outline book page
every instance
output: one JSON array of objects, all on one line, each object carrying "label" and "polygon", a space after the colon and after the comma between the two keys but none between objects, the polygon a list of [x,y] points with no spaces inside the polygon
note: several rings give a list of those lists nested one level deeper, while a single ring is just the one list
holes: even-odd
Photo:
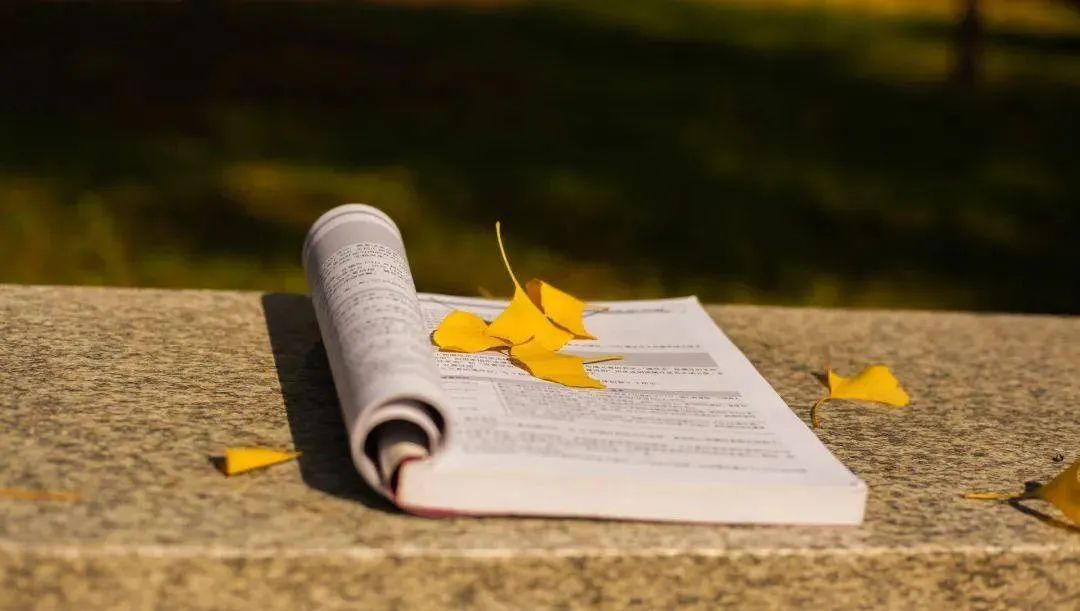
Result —
[{"label": "book page", "polygon": [[[442,442],[443,410],[448,410],[399,231],[384,213],[368,206],[354,204],[337,207],[321,217],[310,230],[303,254],[314,306],[349,436],[352,457],[363,478],[375,489],[390,498],[393,471],[402,460],[437,451]],[[386,436],[376,435],[379,425],[388,425]]]},{"label": "book page", "polygon": [[618,354],[623,360],[586,365],[591,375],[608,386],[603,390],[569,388],[532,377],[501,353],[463,354],[437,351],[429,335],[453,309],[470,310],[490,322],[507,306],[504,301],[416,294],[400,233],[392,221],[378,209],[356,204],[337,207],[321,217],[310,230],[302,257],[357,470],[372,487],[405,508],[416,512],[587,516],[641,519],[791,523],[857,523],[862,517],[866,487],[839,463],[784,403],[739,350],[719,330],[694,298],[606,303],[607,310],[588,312],[585,324],[599,341],[573,341],[562,350],[584,356]]},{"label": "book page", "polygon": [[[530,474],[553,481],[568,477],[633,482],[647,488],[650,482],[768,486],[832,486],[862,489],[862,483],[833,457],[706,314],[695,298],[607,303],[608,311],[587,313],[586,326],[599,341],[572,341],[563,351],[583,355],[620,354],[624,360],[587,365],[588,372],[607,386],[604,390],[573,389],[533,378],[497,353],[466,354],[435,352],[444,387],[457,418],[449,430],[455,440],[430,468],[432,474],[455,472],[486,472],[493,481],[501,474]],[[490,321],[506,304],[498,301],[420,294],[420,302],[429,330],[454,308],[472,311]]]}]

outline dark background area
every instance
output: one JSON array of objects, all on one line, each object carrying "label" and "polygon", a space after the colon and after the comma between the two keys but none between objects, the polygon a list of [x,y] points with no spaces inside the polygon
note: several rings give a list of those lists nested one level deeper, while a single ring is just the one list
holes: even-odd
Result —
[{"label": "dark background area", "polygon": [[648,2],[633,0],[598,7],[571,3],[154,5],[49,4],[0,9],[0,282],[305,290],[298,254],[306,229],[319,213],[342,202],[364,202],[384,208],[402,227],[419,289],[464,294],[510,292],[494,241],[493,222],[500,220],[519,277],[539,276],[590,299],[696,294],[709,301],[1080,313],[1080,221],[1080,9],[1057,2],[984,3],[973,31],[952,3],[920,2]]}]

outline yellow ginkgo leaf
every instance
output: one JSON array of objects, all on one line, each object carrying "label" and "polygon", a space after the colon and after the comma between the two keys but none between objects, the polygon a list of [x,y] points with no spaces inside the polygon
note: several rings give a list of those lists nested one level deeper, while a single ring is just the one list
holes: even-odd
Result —
[{"label": "yellow ginkgo leaf", "polygon": [[1075,523],[1080,524],[1080,460],[1076,460],[1069,468],[1059,474],[1048,483],[1037,488],[1034,493],[1036,497],[1051,503]]},{"label": "yellow ginkgo leaf", "polygon": [[830,368],[826,372],[828,394],[817,401],[811,409],[811,420],[814,427],[819,427],[818,408],[827,401],[837,399],[868,401],[899,407],[907,405],[910,400],[908,395],[900,386],[898,381],[887,367],[882,365],[874,365],[865,368],[853,377],[846,378],[837,374]]},{"label": "yellow ginkgo leaf", "polygon": [[456,310],[447,315],[432,334],[432,339],[436,346],[443,350],[460,352],[473,353],[510,346],[507,341],[486,334],[488,324],[477,315],[470,312]]},{"label": "yellow ginkgo leaf", "polygon": [[522,344],[513,346],[509,352],[511,359],[535,377],[571,387],[602,389],[606,387],[600,382],[590,377],[584,368],[584,364],[620,359],[620,356],[607,356],[583,357],[558,353],[548,349],[535,340],[531,340]]},{"label": "yellow ginkgo leaf", "polygon": [[1074,523],[1080,524],[1080,460],[1077,460],[1046,484],[1021,492],[1012,493],[1008,492],[967,492],[962,496],[967,499],[980,500],[1015,501],[1038,499],[1047,501],[1056,507]]},{"label": "yellow ginkgo leaf", "polygon": [[532,301],[519,283],[510,265],[502,240],[500,222],[495,224],[498,243],[504,264],[515,288],[513,297],[509,305],[487,328],[487,335],[508,341],[512,345],[522,344],[532,339],[548,350],[553,351],[560,349],[573,337],[572,333],[557,326],[548,319]]},{"label": "yellow ginkgo leaf", "polygon": [[227,448],[223,458],[222,471],[229,476],[289,461],[299,456],[301,452],[291,452],[260,448]]},{"label": "yellow ginkgo leaf", "polygon": [[532,302],[542,311],[544,315],[557,325],[570,332],[579,339],[597,339],[585,329],[583,316],[586,306],[584,302],[544,281],[539,279],[532,279],[527,282],[526,290]]}]

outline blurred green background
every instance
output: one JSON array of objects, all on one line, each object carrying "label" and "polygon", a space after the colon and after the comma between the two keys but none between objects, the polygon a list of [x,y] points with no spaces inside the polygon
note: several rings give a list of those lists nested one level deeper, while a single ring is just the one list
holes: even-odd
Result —
[{"label": "blurred green background", "polygon": [[204,2],[156,5],[53,4],[0,9],[0,282],[196,287],[305,291],[298,253],[306,229],[319,213],[342,202],[365,202],[384,208],[402,227],[419,289],[464,294],[509,292],[494,240],[493,222],[500,218],[518,275],[540,276],[587,298],[616,298],[696,294],[709,301],[766,303],[1080,312],[1080,163],[1080,7],[1048,0],[981,2],[978,20],[963,21],[960,6],[936,0],[741,0],[625,2],[520,2],[240,5],[222,7]]}]

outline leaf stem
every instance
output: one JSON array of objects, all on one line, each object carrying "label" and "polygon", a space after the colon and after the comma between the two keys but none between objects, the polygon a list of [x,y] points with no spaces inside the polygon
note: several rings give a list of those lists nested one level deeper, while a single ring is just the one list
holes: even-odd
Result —
[{"label": "leaf stem", "polygon": [[521,287],[512,269],[505,250],[501,233],[501,222],[497,221],[495,225],[497,240],[500,251],[505,267],[513,282],[517,290],[520,291]]},{"label": "leaf stem", "polygon": [[33,501],[41,500],[50,501],[75,501],[81,499],[81,494],[74,492],[43,490],[8,488],[0,488],[0,498]]},{"label": "leaf stem", "polygon": [[1019,492],[985,491],[965,492],[962,498],[972,500],[999,500],[1003,501],[1022,500],[1038,498],[1037,490]]},{"label": "leaf stem", "polygon": [[826,395],[814,403],[811,409],[810,415],[813,428],[818,428],[820,424],[819,420],[818,411],[819,407],[830,398]]}]

